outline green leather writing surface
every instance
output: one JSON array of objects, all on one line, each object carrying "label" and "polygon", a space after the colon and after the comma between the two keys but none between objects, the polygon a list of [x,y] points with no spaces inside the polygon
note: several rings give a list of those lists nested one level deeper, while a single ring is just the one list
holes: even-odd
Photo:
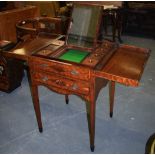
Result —
[{"label": "green leather writing surface", "polygon": [[70,61],[73,62],[80,63],[89,53],[90,52],[77,50],[71,49],[69,50],[60,56],[59,59],[64,60]]}]

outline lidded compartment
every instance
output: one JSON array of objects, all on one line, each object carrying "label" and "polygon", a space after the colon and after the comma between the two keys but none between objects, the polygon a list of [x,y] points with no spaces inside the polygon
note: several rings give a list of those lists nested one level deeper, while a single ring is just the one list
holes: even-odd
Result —
[{"label": "lidded compartment", "polygon": [[90,67],[95,69],[101,62],[103,58],[104,63],[100,64],[102,66],[106,63],[113,53],[117,47],[115,43],[110,42],[106,41],[102,42],[99,43],[98,39],[100,26],[101,26],[102,16],[103,7],[97,4],[93,4],[86,2],[75,2],[73,7],[72,14],[69,25],[67,34],[65,40],[65,44],[62,46],[57,46],[53,40],[52,44],[40,50],[33,54],[33,55],[38,56],[38,55],[45,58],[50,59],[56,60],[60,62],[71,63],[80,64],[84,66]]},{"label": "lidded compartment", "polygon": [[93,5],[85,3],[75,2],[73,8],[72,13],[72,17],[71,17],[65,42],[65,45],[61,48],[55,52],[50,55],[51,58],[55,58],[60,60],[61,61],[67,61],[75,63],[81,63],[86,59],[88,55],[90,55],[92,51],[96,48],[97,44],[97,40],[99,32],[99,28],[101,20],[102,14],[102,7],[98,5]]}]

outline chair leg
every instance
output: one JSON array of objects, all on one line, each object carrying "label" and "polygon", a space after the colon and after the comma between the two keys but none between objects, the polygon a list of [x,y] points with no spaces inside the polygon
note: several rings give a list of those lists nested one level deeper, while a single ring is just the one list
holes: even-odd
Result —
[{"label": "chair leg", "polygon": [[104,24],[103,22],[104,26],[105,35],[108,35],[107,24],[108,24],[106,16],[105,17],[104,23],[105,22]]},{"label": "chair leg", "polygon": [[69,103],[69,99],[68,95],[65,95],[65,100],[67,105]]},{"label": "chair leg", "polygon": [[118,39],[120,43],[124,43],[123,42],[121,38],[122,28],[122,22],[119,22],[118,26],[117,24],[118,35]]},{"label": "chair leg", "polygon": [[112,30],[113,42],[115,41],[116,35],[116,18],[114,13],[112,16],[111,14],[112,26]]},{"label": "chair leg", "polygon": [[110,117],[114,116],[113,115],[114,99],[115,91],[115,82],[114,81],[110,81],[109,86],[109,92],[110,106]]}]

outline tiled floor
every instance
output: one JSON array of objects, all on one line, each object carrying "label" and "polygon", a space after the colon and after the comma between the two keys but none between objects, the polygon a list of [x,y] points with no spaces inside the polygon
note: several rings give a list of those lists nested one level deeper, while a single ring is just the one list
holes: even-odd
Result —
[{"label": "tiled floor", "polygon": [[[41,110],[44,129],[43,133],[39,133],[38,130],[31,97],[29,85],[26,76],[25,76],[20,87],[11,93],[7,94],[3,92],[0,92],[0,153],[68,153],[91,153],[89,146],[89,140],[87,120],[86,116],[85,103],[81,99],[76,96],[70,96],[70,101],[69,106],[65,104],[63,95],[59,95],[50,91],[44,87],[39,88]],[[146,66],[141,82],[140,86],[136,88],[128,87],[118,84],[116,86],[115,106],[113,119],[109,118],[108,93],[108,86],[101,91],[97,101],[96,112],[96,122],[95,153],[145,153],[145,144],[150,135],[155,132],[155,57],[155,40],[146,39],[123,36],[124,43],[150,48],[152,51],[150,58]]]}]

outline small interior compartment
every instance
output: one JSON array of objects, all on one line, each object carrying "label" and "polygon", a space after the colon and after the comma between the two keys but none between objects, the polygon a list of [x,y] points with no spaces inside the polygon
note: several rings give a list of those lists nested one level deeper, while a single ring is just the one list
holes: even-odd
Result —
[{"label": "small interior compartment", "polygon": [[41,50],[40,50],[36,53],[35,54],[37,55],[48,56],[58,49],[60,46],[51,44],[50,45]]},{"label": "small interior compartment", "polygon": [[66,49],[58,58],[58,59],[65,60],[78,63],[82,62],[89,54],[90,52],[77,49]]}]

